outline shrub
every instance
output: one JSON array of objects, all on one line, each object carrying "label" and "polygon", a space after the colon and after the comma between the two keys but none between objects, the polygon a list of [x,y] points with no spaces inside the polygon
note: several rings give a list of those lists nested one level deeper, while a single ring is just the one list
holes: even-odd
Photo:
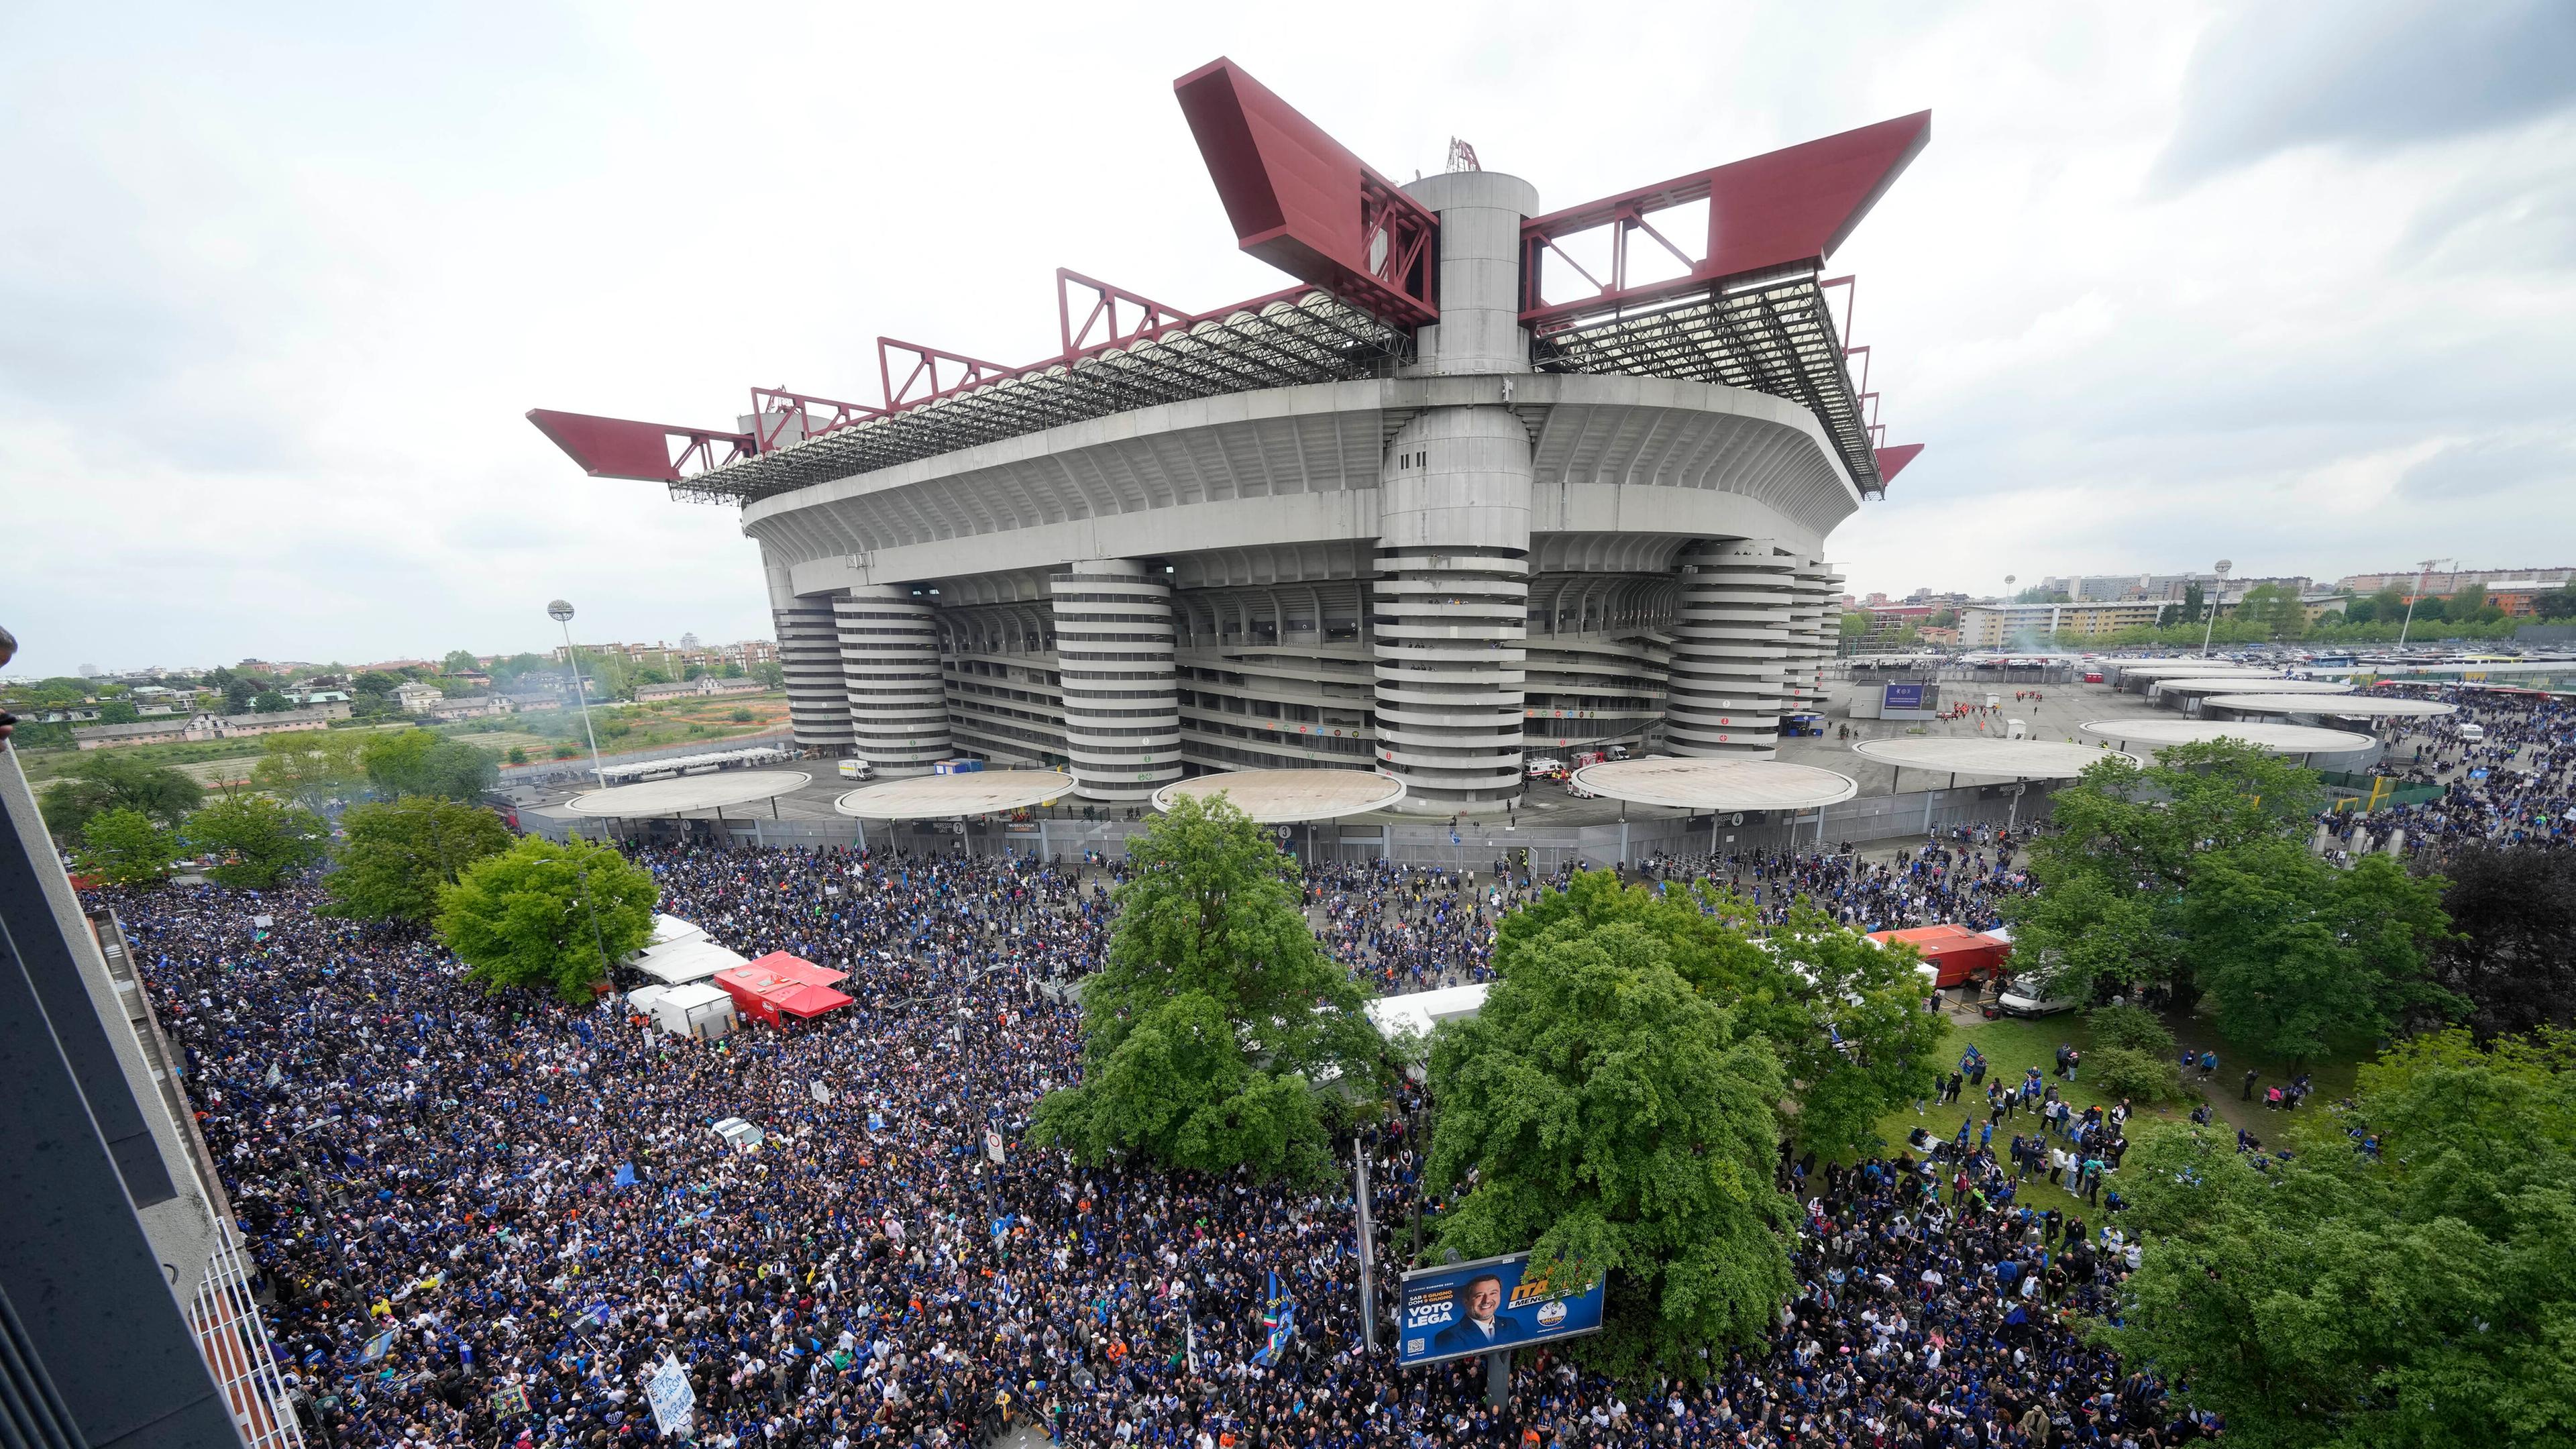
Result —
[{"label": "shrub", "polygon": [[512,746],[505,752],[505,760],[512,765],[522,765],[526,763],[528,758],[525,748],[518,746]]},{"label": "shrub", "polygon": [[2176,1039],[2155,1014],[2137,1006],[2119,1005],[2095,1008],[2086,1015],[2094,1043],[2103,1048],[2127,1048],[2152,1057],[2174,1057],[2178,1050]]},{"label": "shrub", "polygon": [[2183,1100],[2184,1092],[2177,1062],[2161,1058],[2131,1046],[2100,1047],[2087,1055],[2082,1065],[2097,1089],[2108,1098],[2126,1098],[2135,1103],[2173,1102]]},{"label": "shrub", "polygon": [[577,757],[581,751],[578,745],[568,741],[556,744],[551,751],[551,758],[558,760],[565,760]]},{"label": "shrub", "polygon": [[746,707],[737,707],[731,711],[728,717],[734,723],[749,723],[754,721],[755,717],[753,711]]}]

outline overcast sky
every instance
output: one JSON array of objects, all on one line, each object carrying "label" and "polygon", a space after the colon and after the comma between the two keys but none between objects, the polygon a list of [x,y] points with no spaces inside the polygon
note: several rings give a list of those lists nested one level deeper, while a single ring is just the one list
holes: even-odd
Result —
[{"label": "overcast sky", "polygon": [[574,599],[583,640],[768,635],[756,553],[727,509],[669,503],[656,485],[587,479],[521,418],[529,406],[728,425],[754,384],[873,399],[879,333],[1016,363],[1056,350],[1051,269],[1063,264],[1195,310],[1276,288],[1284,279],[1238,252],[1170,92],[1174,77],[1227,54],[1391,176],[1438,169],[1453,133],[1557,206],[1928,106],[1933,142],[1834,262],[1860,275],[1856,341],[1870,343],[1893,437],[1929,451],[1829,543],[1855,590],[2000,589],[2003,575],[2206,567],[2327,577],[2440,555],[2491,567],[2576,561],[2576,5],[1931,6],[1421,7],[1231,7],[545,6],[0,6],[0,556],[0,618],[24,643],[16,675],[259,657],[328,660],[544,647],[548,598]]}]

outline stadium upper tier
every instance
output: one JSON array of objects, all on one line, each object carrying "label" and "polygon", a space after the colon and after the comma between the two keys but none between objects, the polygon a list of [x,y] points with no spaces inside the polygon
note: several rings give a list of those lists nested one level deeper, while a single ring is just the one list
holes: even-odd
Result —
[{"label": "stadium upper tier", "polygon": [[732,428],[679,427],[545,411],[530,418],[593,475],[658,480],[681,498],[735,503],[763,554],[797,741],[901,776],[955,755],[1068,771],[1085,799],[1140,804],[1187,773],[1370,766],[1404,782],[1403,809],[1445,812],[1506,807],[1524,791],[1525,759],[1600,743],[1710,757],[1767,757],[1784,716],[1822,707],[1821,662],[1834,651],[1841,582],[1821,557],[1827,535],[1920,451],[1884,445],[1865,347],[1851,347],[1832,303],[1854,285],[1823,265],[1929,137],[1929,114],[1911,115],[1546,214],[1528,181],[1480,169],[1462,144],[1446,173],[1393,184],[1227,61],[1181,78],[1175,90],[1241,247],[1296,277],[1297,287],[1199,314],[1060,270],[1060,353],[1015,368],[881,337],[881,401],[859,404],[761,388]]}]

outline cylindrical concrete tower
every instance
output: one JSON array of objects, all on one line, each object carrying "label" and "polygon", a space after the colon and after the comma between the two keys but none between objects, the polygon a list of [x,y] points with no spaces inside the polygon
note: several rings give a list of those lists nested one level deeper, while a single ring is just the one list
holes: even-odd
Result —
[{"label": "cylindrical concrete tower", "polygon": [[[1382,460],[1374,636],[1377,749],[1380,765],[1408,782],[1407,809],[1441,814],[1502,808],[1521,793],[1532,460],[1527,431],[1497,385],[1491,402],[1426,408],[1401,427]],[[1410,375],[1510,375],[1530,372],[1526,338],[1518,323],[1519,228],[1538,203],[1534,188],[1518,178],[1479,170],[1423,178],[1406,190],[1441,218],[1440,323],[1421,330]]]},{"label": "cylindrical concrete tower", "polygon": [[1666,711],[1666,747],[1673,755],[1769,758],[1775,753],[1779,713],[1792,648],[1791,621],[1796,559],[1763,539],[1696,544],[1682,554]]},{"label": "cylindrical concrete tower", "polygon": [[854,752],[887,776],[924,774],[953,752],[933,607],[902,585],[871,585],[855,588],[834,604],[849,717],[853,728]]},{"label": "cylindrical concrete tower", "polygon": [[1050,578],[1067,751],[1078,792],[1086,800],[1140,802],[1182,774],[1170,586],[1134,560],[1096,560],[1076,563]]},{"label": "cylindrical concrete tower", "polygon": [[1825,703],[1824,664],[1835,652],[1834,642],[1839,637],[1838,578],[1821,558],[1799,554],[1794,560],[1790,629],[1791,651],[1784,677],[1783,712],[1822,712]]},{"label": "cylindrical concrete tower", "polygon": [[853,741],[831,594],[797,596],[787,568],[765,558],[764,562],[792,735],[798,746],[838,754],[846,753]]}]

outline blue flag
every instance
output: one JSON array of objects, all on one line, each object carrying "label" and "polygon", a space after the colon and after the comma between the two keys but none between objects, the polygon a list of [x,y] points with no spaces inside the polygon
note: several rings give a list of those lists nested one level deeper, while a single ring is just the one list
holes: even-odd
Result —
[{"label": "blue flag", "polygon": [[636,1185],[638,1179],[632,1163],[622,1163],[617,1167],[614,1179],[614,1186],[622,1188]]},{"label": "blue flag", "polygon": [[1268,1276],[1268,1294],[1261,1323],[1267,1334],[1265,1346],[1254,1355],[1253,1362],[1265,1366],[1272,1365],[1295,1333],[1294,1302],[1282,1289],[1274,1269]]}]

